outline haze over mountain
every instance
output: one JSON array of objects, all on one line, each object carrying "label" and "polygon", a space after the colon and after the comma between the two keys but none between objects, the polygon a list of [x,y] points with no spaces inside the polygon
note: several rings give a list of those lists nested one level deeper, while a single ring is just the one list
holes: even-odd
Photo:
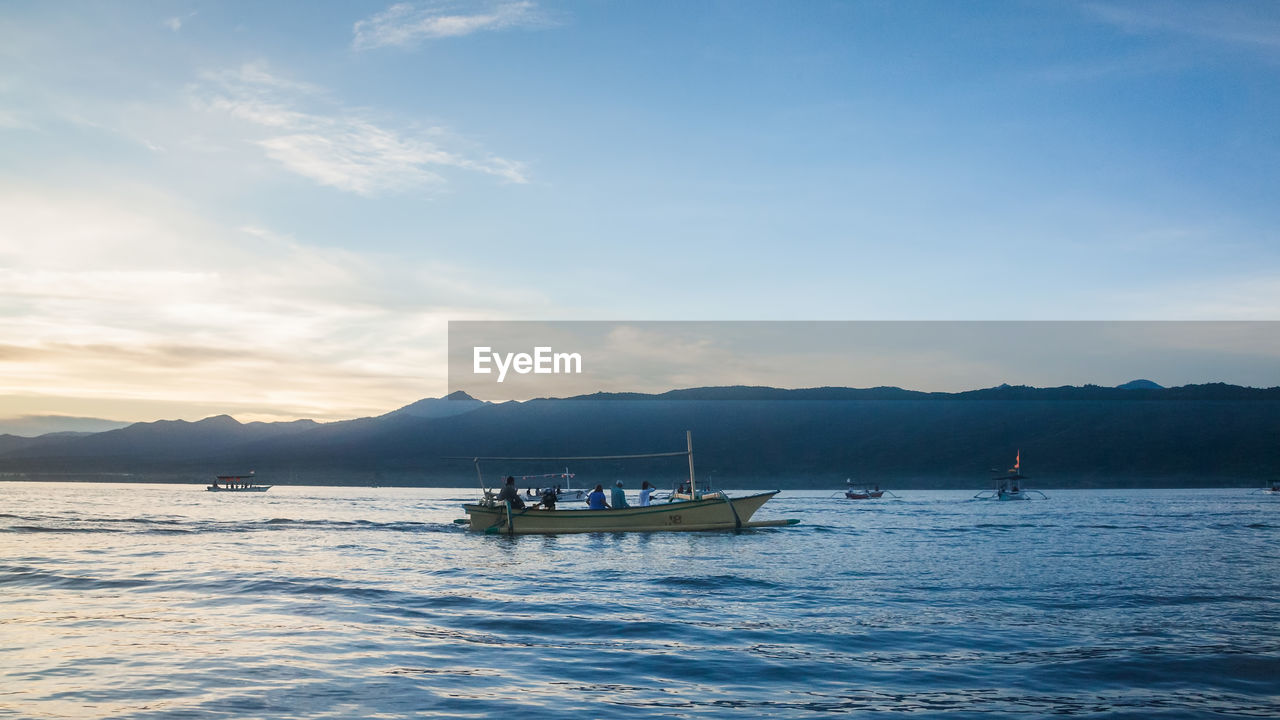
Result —
[{"label": "haze over mountain", "polygon": [[82,433],[100,432],[128,426],[128,422],[96,418],[53,415],[26,415],[0,419],[0,435],[10,435],[22,437],[34,437],[51,433],[65,432]]},{"label": "haze over mountain", "polygon": [[[1280,388],[1262,389],[1216,384],[1161,388],[1128,382],[1122,388],[1005,386],[958,393],[927,393],[894,388],[819,388],[791,390],[762,387],[693,388],[658,394],[607,394],[491,404],[461,394],[422,400],[381,416],[340,422],[240,423],[225,414],[196,422],[159,421],[88,435],[58,434],[32,438],[0,437],[0,473],[33,479],[119,478],[121,472],[136,480],[202,482],[213,475],[254,470],[264,482],[334,484],[472,485],[475,477],[471,462],[447,458],[462,456],[578,456],[683,450],[685,429],[693,430],[698,473],[726,487],[828,487],[850,478],[895,486],[974,487],[983,485],[990,469],[1007,467],[1021,450],[1024,470],[1043,487],[1256,485],[1280,470]],[[665,483],[683,476],[683,465],[669,460],[576,462],[573,469],[586,478],[657,478]],[[485,463],[488,474],[546,472],[564,467],[563,461]]]}]

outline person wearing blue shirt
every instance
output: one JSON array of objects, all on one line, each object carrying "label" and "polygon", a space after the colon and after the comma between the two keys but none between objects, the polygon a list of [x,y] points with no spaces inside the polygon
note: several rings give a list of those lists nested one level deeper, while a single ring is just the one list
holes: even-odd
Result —
[{"label": "person wearing blue shirt", "polygon": [[617,509],[629,507],[626,499],[622,481],[618,480],[613,488],[611,488],[611,504],[613,508]]},{"label": "person wearing blue shirt", "polygon": [[596,510],[603,510],[608,508],[603,490],[603,486],[598,484],[593,492],[587,496],[587,501],[589,509]]}]

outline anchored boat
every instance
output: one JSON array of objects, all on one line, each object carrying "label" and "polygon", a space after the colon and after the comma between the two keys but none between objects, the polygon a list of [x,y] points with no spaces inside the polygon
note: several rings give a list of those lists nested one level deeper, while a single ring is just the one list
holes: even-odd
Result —
[{"label": "anchored boat", "polygon": [[842,491],[837,491],[831,494],[827,499],[833,499],[842,497],[846,499],[855,500],[879,499],[886,495],[892,498],[898,498],[900,497],[890,491],[880,489],[878,484],[873,487],[855,487],[850,479],[846,479],[846,489]]},{"label": "anchored boat", "polygon": [[212,485],[206,486],[206,491],[215,492],[267,492],[273,485],[259,485],[252,483],[256,478],[255,473],[251,471],[248,475],[218,475]]},{"label": "anchored boat", "polygon": [[897,496],[891,492],[880,489],[878,484],[871,488],[864,486],[860,488],[854,487],[851,479],[846,479],[846,488],[843,494],[846,499],[856,500],[877,499],[883,497],[886,493],[891,497],[897,498]]},{"label": "anchored boat", "polygon": [[[468,517],[456,522],[469,524],[471,530],[490,533],[515,534],[547,534],[592,532],[732,530],[797,524],[797,520],[752,521],[753,513],[780,491],[776,490],[735,498],[720,492],[703,495],[694,480],[691,432],[686,432],[687,451],[630,455],[543,458],[473,457],[484,499],[462,506]],[[530,507],[516,509],[508,502],[497,502],[496,495],[485,486],[480,466],[481,461],[528,461],[551,460],[565,461],[614,460],[683,456],[688,458],[692,492],[688,493],[688,499],[673,498],[668,502],[654,505],[600,510],[581,509],[559,510]]]},{"label": "anchored boat", "polygon": [[[558,502],[578,502],[585,501],[590,490],[579,488],[571,488],[572,480],[576,476],[567,469],[562,473],[555,473],[536,475],[513,476],[519,485],[531,480],[535,480],[540,484],[545,482],[548,484],[526,489],[524,499],[538,502],[549,492],[554,493]],[[551,482],[564,480],[563,486],[558,482]]]},{"label": "anchored boat", "polygon": [[[1048,499],[1045,494],[1037,490],[1031,490],[1024,487],[1022,481],[1028,478],[1020,473],[1020,450],[1018,450],[1013,468],[1009,469],[1006,474],[993,478],[995,485],[993,489],[983,491],[974,496],[976,499],[1008,501],[1017,500]],[[993,470],[996,474],[1001,471]]]}]

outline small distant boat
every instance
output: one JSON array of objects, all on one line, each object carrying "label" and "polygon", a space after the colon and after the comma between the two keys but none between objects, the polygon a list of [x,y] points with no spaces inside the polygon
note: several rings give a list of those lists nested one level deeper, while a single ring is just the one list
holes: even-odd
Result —
[{"label": "small distant boat", "polygon": [[696,492],[691,492],[691,484],[688,480],[684,480],[674,485],[672,490],[668,492],[654,493],[654,500],[662,499],[669,501],[684,501],[709,498],[724,498],[723,492],[712,489],[710,481],[698,479],[692,485],[696,485]]},{"label": "small distant boat", "polygon": [[[1016,456],[1014,467],[1010,469],[1003,475],[993,478],[995,485],[993,489],[980,492],[973,497],[977,499],[1007,501],[1019,500],[1048,499],[1045,494],[1037,490],[1029,490],[1023,486],[1023,482],[1027,477],[1020,473],[1020,449]],[[1001,471],[993,470],[996,474]]]},{"label": "small distant boat", "polygon": [[854,487],[852,480],[847,478],[846,481],[846,489],[842,491],[838,491],[832,494],[829,499],[843,496],[844,499],[856,500],[878,499],[887,494],[894,499],[900,497],[890,491],[882,490],[877,483],[872,487]]},{"label": "small distant boat", "polygon": [[[590,491],[587,489],[570,487],[575,476],[566,467],[564,473],[553,473],[547,474],[514,476],[518,486],[529,480],[536,480],[540,483],[549,483],[539,487],[526,489],[524,493],[524,499],[539,502],[549,492],[555,492],[557,502],[564,502],[585,501]],[[551,484],[551,480],[564,480],[563,487],[560,483]]]},{"label": "small distant boat", "polygon": [[[851,479],[846,479],[846,483],[847,487],[844,492],[844,498],[854,500],[879,499],[885,495],[887,491],[880,489],[878,484],[871,488],[866,487],[858,488],[853,487]],[[898,497],[891,492],[887,493],[892,497]]]},{"label": "small distant boat", "polygon": [[884,491],[867,489],[857,490],[851,488],[845,491],[845,498],[855,500],[876,499],[880,498],[884,495]]},{"label": "small distant boat", "polygon": [[1267,486],[1257,491],[1269,495],[1280,495],[1280,479],[1270,481],[1272,482]]},{"label": "small distant boat", "polygon": [[267,492],[273,485],[259,485],[252,482],[257,478],[252,470],[248,475],[217,475],[214,483],[206,487],[206,491],[213,492]]}]

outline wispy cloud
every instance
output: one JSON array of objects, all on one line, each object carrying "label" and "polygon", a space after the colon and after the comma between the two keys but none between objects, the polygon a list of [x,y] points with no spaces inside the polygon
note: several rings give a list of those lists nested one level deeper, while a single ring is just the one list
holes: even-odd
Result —
[{"label": "wispy cloud", "polygon": [[443,183],[442,171],[449,169],[485,173],[516,184],[528,182],[523,164],[486,153],[440,127],[394,128],[334,101],[322,87],[277,76],[260,65],[248,64],[234,71],[206,74],[201,85],[192,88],[199,105],[207,110],[225,113],[257,129],[258,137],[249,140],[274,161],[293,172],[330,187],[367,196]]},{"label": "wispy cloud", "polygon": [[192,11],[183,16],[172,16],[167,18],[162,21],[162,25],[174,32],[179,32],[182,28],[187,20],[197,16],[197,11]]},{"label": "wispy cloud", "polygon": [[1097,19],[1131,33],[1164,33],[1197,38],[1263,52],[1273,56],[1280,54],[1280,20],[1274,3],[1263,2],[1231,4],[1227,3],[1205,3],[1157,2],[1145,5],[1098,3],[1086,5],[1086,10]]},{"label": "wispy cloud", "polygon": [[393,5],[382,12],[354,24],[353,48],[360,50],[389,46],[407,47],[432,39],[464,36],[479,32],[497,31],[520,27],[537,27],[549,24],[548,19],[535,3],[528,0],[521,0],[516,2],[494,2],[468,5],[464,8],[452,3],[402,3]]}]

